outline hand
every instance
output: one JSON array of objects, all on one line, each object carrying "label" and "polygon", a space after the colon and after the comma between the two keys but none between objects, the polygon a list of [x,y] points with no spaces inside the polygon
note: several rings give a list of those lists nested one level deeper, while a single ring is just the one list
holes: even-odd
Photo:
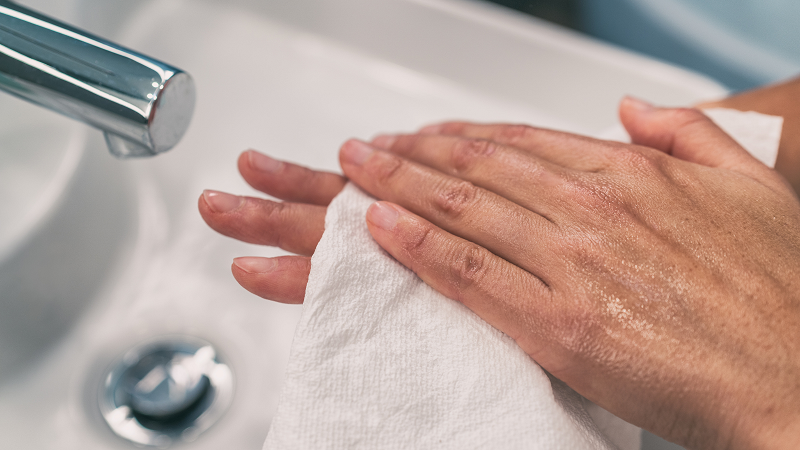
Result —
[{"label": "hand", "polygon": [[277,247],[299,255],[271,258],[251,257],[237,258],[232,265],[233,275],[242,286],[251,292],[262,297],[285,303],[302,303],[310,269],[310,258],[324,231],[324,221],[327,205],[342,189],[347,181],[342,176],[332,173],[313,171],[290,163],[277,161],[252,149],[241,154],[238,161],[239,172],[252,187],[265,193],[286,201],[281,203],[250,197],[242,197],[215,191],[206,190],[198,200],[198,207],[201,215],[208,225],[222,234],[246,242]]},{"label": "hand", "polygon": [[366,215],[369,228],[377,243],[441,293],[462,303],[512,338],[544,368],[583,395],[626,420],[689,448],[799,448],[800,432],[800,206],[789,185],[776,173],[756,160],[698,111],[656,109],[629,99],[622,104],[621,116],[636,145],[619,144],[522,126],[492,126],[455,123],[429,128],[423,134],[378,137],[370,145],[352,140],[343,146],[340,157],[345,176],[376,197],[387,201],[374,204]]},{"label": "hand", "polygon": [[[685,446],[700,448],[790,446],[797,434],[797,288],[794,275],[798,265],[797,203],[780,177],[755,161],[705,118],[692,111],[640,110],[628,101],[621,110],[623,121],[636,142],[655,147],[687,162],[640,147],[609,143],[527,127],[450,124],[426,130],[427,136],[382,137],[372,143],[389,151],[362,152],[355,165],[344,161],[361,145],[351,140],[342,150],[345,172],[374,194],[397,202],[433,221],[429,222],[396,205],[382,203],[372,207],[367,221],[378,242],[440,291],[462,302],[509,335],[547,369],[586,396],[628,420]],[[239,161],[240,170],[253,187],[282,199],[309,203],[279,205],[255,199],[228,199],[216,213],[210,206],[216,196],[208,191],[198,202],[208,224],[229,236],[311,254],[322,232],[324,207],[343,185],[343,178],[269,160],[272,168],[260,174],[249,163],[259,155],[247,151]],[[272,259],[248,258],[237,260],[232,269],[240,283],[261,296],[294,303],[301,302],[309,270],[307,257],[284,257]],[[418,189],[415,176],[430,181],[435,190]],[[471,181],[462,184],[445,173]]]}]

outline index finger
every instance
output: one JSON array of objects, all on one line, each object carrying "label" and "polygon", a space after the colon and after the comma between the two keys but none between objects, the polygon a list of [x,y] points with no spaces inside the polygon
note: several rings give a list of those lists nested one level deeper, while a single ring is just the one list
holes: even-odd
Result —
[{"label": "index finger", "polygon": [[[541,278],[498,256],[481,246],[449,233],[426,220],[397,205],[387,202],[377,202],[371,206],[367,213],[367,225],[375,241],[398,261],[413,271],[427,284],[444,295],[463,304],[489,323],[515,340],[526,353],[547,362],[552,360],[546,342],[551,323],[550,316],[559,313],[560,306],[553,300],[553,291]],[[532,310],[537,311],[536,315],[527,314]]]}]

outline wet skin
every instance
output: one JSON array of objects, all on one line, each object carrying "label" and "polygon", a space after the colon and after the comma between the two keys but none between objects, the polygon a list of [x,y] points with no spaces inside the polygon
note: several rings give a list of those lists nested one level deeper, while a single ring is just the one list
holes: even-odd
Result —
[{"label": "wet skin", "polygon": [[415,134],[376,137],[371,143],[350,140],[341,147],[340,160],[344,175],[313,171],[248,150],[239,159],[239,170],[250,185],[285,202],[276,202],[207,191],[199,199],[200,214],[212,228],[236,239],[283,248],[299,256],[236,259],[231,270],[241,285],[259,296],[287,303],[301,303],[310,267],[310,257],[323,232],[325,207],[349,179],[380,200],[369,209],[366,220],[375,241],[439,292],[465,305],[512,338],[545,369],[588,398],[630,422],[689,448],[797,448],[800,443],[800,272],[800,205],[791,186],[779,173],[762,165],[697,110],[656,108],[628,98],[621,104],[620,115],[634,142],[633,146],[520,125],[487,125],[456,122],[428,127]]}]

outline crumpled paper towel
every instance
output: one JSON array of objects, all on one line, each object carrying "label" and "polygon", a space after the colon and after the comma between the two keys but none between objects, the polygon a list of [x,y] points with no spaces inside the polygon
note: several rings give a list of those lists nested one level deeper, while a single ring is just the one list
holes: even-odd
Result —
[{"label": "crumpled paper towel", "polygon": [[[324,234],[314,254],[301,320],[297,327],[279,407],[265,444],[264,449],[401,449],[424,448],[449,449],[639,449],[640,430],[592,404],[558,380],[550,377],[507,336],[490,326],[464,306],[437,293],[379,247],[369,235],[364,217],[373,199],[350,183],[328,208]],[[767,133],[772,141],[761,147],[776,153],[780,130]],[[766,124],[774,131],[775,119]]]}]

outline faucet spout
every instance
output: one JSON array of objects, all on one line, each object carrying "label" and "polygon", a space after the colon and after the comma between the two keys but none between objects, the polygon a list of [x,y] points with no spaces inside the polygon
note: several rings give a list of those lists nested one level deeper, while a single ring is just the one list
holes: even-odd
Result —
[{"label": "faucet spout", "polygon": [[0,0],[0,89],[81,121],[104,131],[110,152],[120,158],[151,156],[168,150],[178,143],[188,128],[195,105],[194,83],[190,75],[177,68],[120,46],[30,10],[8,0]]}]

